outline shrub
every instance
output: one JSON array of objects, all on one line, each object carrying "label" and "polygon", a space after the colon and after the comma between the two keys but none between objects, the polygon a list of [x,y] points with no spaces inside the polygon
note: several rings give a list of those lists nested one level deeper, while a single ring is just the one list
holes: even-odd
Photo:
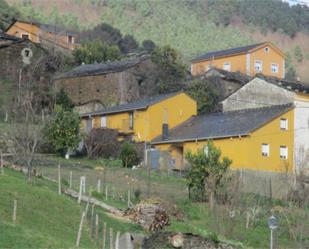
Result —
[{"label": "shrub", "polygon": [[134,145],[130,143],[126,142],[124,143],[123,144],[121,149],[120,158],[121,158],[123,167],[131,167],[138,164],[139,160],[138,156],[137,151]]}]

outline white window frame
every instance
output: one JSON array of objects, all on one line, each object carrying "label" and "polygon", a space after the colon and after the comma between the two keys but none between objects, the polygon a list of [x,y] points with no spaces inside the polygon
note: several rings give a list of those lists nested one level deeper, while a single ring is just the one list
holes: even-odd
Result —
[{"label": "white window frame", "polygon": [[[278,74],[279,72],[279,65],[276,63],[271,63],[271,72],[275,74]],[[273,71],[273,67],[275,66],[276,67],[276,71]]]},{"label": "white window frame", "polygon": [[[262,72],[263,70],[263,61],[259,60],[255,60],[254,63],[254,68],[256,72]],[[260,65],[260,69],[257,69],[256,64],[259,63]]]},{"label": "white window frame", "polygon": [[102,128],[106,128],[107,126],[107,116],[105,115],[103,116],[101,116],[101,126]]},{"label": "white window frame", "polygon": [[286,159],[284,160],[288,159],[288,147],[286,146],[280,146],[279,152],[280,154],[280,158],[282,159]]},{"label": "white window frame", "polygon": [[261,153],[263,157],[269,157],[270,155],[270,148],[269,144],[263,143],[261,147]]},{"label": "white window frame", "polygon": [[269,47],[265,47],[264,50],[267,54],[268,53],[270,52],[270,48]]},{"label": "white window frame", "polygon": [[[224,62],[223,66],[223,70],[230,72],[231,70],[231,63],[229,62]],[[226,68],[227,65],[228,68]]]},{"label": "white window frame", "polygon": [[281,118],[280,121],[280,129],[283,130],[288,130],[288,119],[284,118]]}]

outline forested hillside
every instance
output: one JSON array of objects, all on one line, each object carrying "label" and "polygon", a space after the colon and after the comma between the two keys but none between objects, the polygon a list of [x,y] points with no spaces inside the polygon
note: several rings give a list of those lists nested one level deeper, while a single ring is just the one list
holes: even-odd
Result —
[{"label": "forested hillside", "polygon": [[116,0],[69,0],[65,1],[59,0],[50,1],[46,0],[6,0],[20,11],[25,18],[30,16],[43,22],[48,22],[53,24],[64,25],[71,29],[82,30],[93,27],[102,22],[108,23],[117,28],[124,34],[132,34],[140,43],[144,40],[151,40],[160,45],[170,45],[179,50],[187,61],[193,56],[204,52],[268,40],[272,41],[284,50],[288,57],[288,63],[292,62],[301,80],[309,81],[309,77],[305,70],[309,65],[309,38],[308,34],[309,20],[309,8],[297,6],[292,7],[278,0],[243,1],[237,0],[233,1],[223,0],[219,1],[211,0],[155,0],[132,0],[128,1]]}]

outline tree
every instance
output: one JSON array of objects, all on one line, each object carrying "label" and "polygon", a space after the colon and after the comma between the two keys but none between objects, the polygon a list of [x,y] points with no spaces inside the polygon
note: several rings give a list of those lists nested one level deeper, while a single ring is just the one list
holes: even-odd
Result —
[{"label": "tree", "polygon": [[71,111],[73,109],[74,105],[73,103],[67,94],[62,87],[59,92],[56,95],[56,104],[60,106],[65,110],[67,111]]},{"label": "tree", "polygon": [[133,166],[138,164],[139,160],[137,152],[135,147],[133,144],[126,142],[124,142],[121,148],[121,150],[120,157],[122,161],[123,167],[133,167]]},{"label": "tree", "polygon": [[142,42],[142,46],[143,50],[150,52],[151,52],[156,48],[156,44],[151,40],[145,40]]},{"label": "tree", "polygon": [[105,62],[111,60],[111,61],[120,59],[120,51],[118,47],[113,45],[113,46],[108,45],[108,44],[100,40],[96,40],[92,42],[85,43],[79,48],[75,50],[74,50],[73,54],[76,62],[78,64],[86,63],[87,64],[96,63],[100,63]]},{"label": "tree", "polygon": [[295,58],[298,62],[302,62],[303,60],[303,56],[302,51],[299,45],[297,45],[294,50],[294,54]]},{"label": "tree", "polygon": [[221,161],[221,153],[220,149],[216,148],[212,142],[208,142],[204,149],[200,149],[195,153],[189,152],[186,154],[186,158],[190,164],[191,168],[187,176],[187,180],[189,189],[195,188],[200,189],[202,193],[207,192],[208,196],[209,205],[212,210],[215,203],[215,198],[216,190],[220,184],[228,169],[232,162],[231,160],[224,156]]},{"label": "tree", "polygon": [[176,50],[167,45],[162,47],[156,47],[153,52],[151,57],[152,61],[159,67],[160,73],[160,78],[158,86],[159,93],[167,93],[177,91],[183,88],[183,84],[181,82],[186,74],[186,67],[183,63],[181,54]]},{"label": "tree", "polygon": [[205,81],[203,80],[193,80],[186,89],[186,91],[191,97],[197,101],[197,104],[198,114],[202,114],[213,111],[215,107],[219,100],[219,96],[215,89]]},{"label": "tree", "polygon": [[132,35],[125,35],[121,41],[119,45],[119,47],[122,53],[125,54],[136,51],[138,49],[139,45],[138,43]]},{"label": "tree", "polygon": [[48,124],[46,128],[46,135],[50,143],[54,148],[58,152],[63,155],[69,151],[76,149],[77,146],[80,140],[79,131],[79,127],[80,121],[78,115],[72,111],[65,110],[62,106],[56,105],[51,119]]}]

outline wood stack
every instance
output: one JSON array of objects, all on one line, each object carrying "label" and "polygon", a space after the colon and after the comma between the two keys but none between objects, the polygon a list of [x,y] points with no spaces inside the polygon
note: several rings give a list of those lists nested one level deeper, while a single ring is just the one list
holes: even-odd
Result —
[{"label": "wood stack", "polygon": [[148,204],[145,200],[144,202],[138,204],[133,208],[127,211],[127,215],[129,215],[131,220],[139,224],[145,229],[149,231],[157,231],[161,229],[165,226],[169,224],[169,216],[165,210],[164,210],[160,204],[160,202],[148,202]]}]

